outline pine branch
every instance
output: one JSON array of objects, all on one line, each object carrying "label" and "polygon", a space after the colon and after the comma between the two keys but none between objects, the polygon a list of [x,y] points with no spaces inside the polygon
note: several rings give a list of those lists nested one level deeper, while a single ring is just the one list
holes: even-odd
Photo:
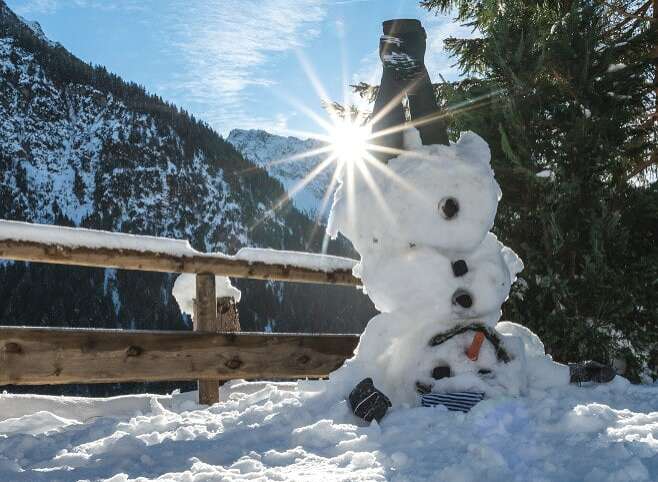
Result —
[{"label": "pine branch", "polygon": [[626,19],[622,24],[634,19],[638,20],[654,22],[657,20],[651,16],[644,15],[653,2],[653,0],[648,0],[634,12],[628,12],[623,8],[615,5],[609,2],[604,2],[605,5],[612,10]]},{"label": "pine branch", "polygon": [[627,12],[623,8],[610,6],[610,8],[617,12],[620,16],[625,17],[623,21],[613,26],[607,30],[606,35],[608,35],[615,31],[619,31],[621,29],[629,23],[635,20],[637,22],[638,18],[642,20],[647,19],[652,20],[651,17],[645,17],[644,15],[655,0],[648,0],[642,5],[634,12],[632,14]]},{"label": "pine branch", "polygon": [[658,166],[658,151],[654,151],[652,155],[648,159],[634,167],[632,171],[625,177],[627,181],[631,179],[645,171],[653,166]]}]

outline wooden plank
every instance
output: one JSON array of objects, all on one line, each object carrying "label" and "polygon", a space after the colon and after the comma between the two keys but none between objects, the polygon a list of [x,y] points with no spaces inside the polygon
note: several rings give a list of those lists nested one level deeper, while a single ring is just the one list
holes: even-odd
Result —
[{"label": "wooden plank", "polygon": [[[196,290],[194,328],[195,331],[209,332],[219,332],[217,322],[217,306],[215,284],[215,275],[211,274],[196,274]],[[219,380],[216,378],[212,379],[198,379],[198,403],[207,405],[211,405],[219,402]]]},{"label": "wooden plank", "polygon": [[221,333],[154,331],[138,331],[17,327],[0,327],[0,385],[12,384],[25,385],[122,382],[129,381],[156,381],[241,378],[252,379],[323,377],[338,367],[351,356],[358,341],[358,335],[317,335],[301,334]]},{"label": "wooden plank", "polygon": [[56,245],[40,242],[3,239],[0,243],[0,258],[22,261],[104,268],[109,268],[174,273],[209,273],[239,278],[325,284],[357,286],[361,284],[360,280],[352,275],[351,268],[327,272],[279,264],[269,264],[242,260],[202,253],[194,255],[177,255],[149,252],[127,249]]}]

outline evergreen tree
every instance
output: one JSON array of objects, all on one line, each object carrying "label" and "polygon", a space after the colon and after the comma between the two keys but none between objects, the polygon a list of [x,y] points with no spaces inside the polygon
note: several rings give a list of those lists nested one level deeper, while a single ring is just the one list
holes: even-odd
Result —
[{"label": "evergreen tree", "polygon": [[650,58],[656,42],[656,27],[646,13],[650,2],[618,1],[604,3],[590,0],[556,1],[426,0],[421,5],[436,12],[457,11],[457,19],[477,29],[478,38],[446,40],[446,45],[467,77],[462,81],[437,85],[437,95],[450,115],[452,133],[471,129],[486,139],[492,149],[492,163],[504,193],[495,228],[500,236],[522,256],[526,266],[506,308],[506,316],[537,331],[555,358],[563,361],[590,358],[608,362],[621,358],[627,362],[627,374],[636,378],[648,364],[655,375],[658,334],[658,303],[655,294],[658,283],[658,188],[646,178],[656,166],[655,67]]}]

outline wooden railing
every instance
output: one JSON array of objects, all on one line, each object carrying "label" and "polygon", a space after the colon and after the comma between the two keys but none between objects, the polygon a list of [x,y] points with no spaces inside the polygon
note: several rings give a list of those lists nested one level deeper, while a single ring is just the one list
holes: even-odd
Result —
[{"label": "wooden railing", "polygon": [[196,314],[193,332],[141,331],[90,329],[43,328],[0,326],[0,385],[12,384],[21,385],[180,380],[199,380],[199,403],[210,404],[218,401],[218,385],[221,380],[234,379],[323,377],[338,367],[353,353],[359,338],[355,335],[330,335],[217,332],[217,302],[215,298],[215,275],[254,279],[347,285],[360,284],[348,268],[325,270],[278,263],[255,262],[228,256],[195,252],[184,242],[159,238],[120,235],[90,230],[64,229],[0,221],[0,259],[108,268],[164,272],[196,273]]}]

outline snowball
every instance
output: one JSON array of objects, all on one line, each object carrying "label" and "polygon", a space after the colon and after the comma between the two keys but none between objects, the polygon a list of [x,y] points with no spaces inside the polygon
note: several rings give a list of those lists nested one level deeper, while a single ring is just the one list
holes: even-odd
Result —
[{"label": "snowball", "polygon": [[514,336],[520,339],[523,343],[525,355],[528,357],[541,357],[545,355],[545,351],[544,344],[536,334],[526,327],[509,321],[501,321],[496,326],[496,331],[503,335]]},{"label": "snowball", "polygon": [[[495,236],[489,233],[482,244],[473,252],[460,257],[466,262],[469,271],[459,278],[453,275],[452,262],[456,260],[445,257],[438,250],[422,246],[403,249],[395,253],[385,249],[369,250],[362,254],[362,258],[355,272],[362,280],[369,296],[380,311],[389,312],[405,310],[421,317],[430,317],[437,323],[459,319],[477,319],[493,324],[499,319],[500,306],[507,298],[511,284],[522,265],[516,255],[497,241]],[[453,302],[453,297],[459,290],[471,296],[472,306],[465,308]]]},{"label": "snowball", "polygon": [[[193,301],[196,297],[196,274],[184,273],[178,276],[174,284],[172,292],[182,312],[192,316],[194,315],[194,303]],[[215,276],[215,282],[216,298],[230,297],[234,299],[236,303],[240,301],[241,297],[241,293],[239,289],[235,288],[231,283],[229,278],[225,276]]]},{"label": "snowball", "polygon": [[554,362],[550,355],[546,355],[543,343],[538,336],[526,327],[509,321],[502,321],[495,326],[496,331],[505,337],[508,346],[513,339],[522,348],[514,350],[516,358],[522,361],[524,373],[529,388],[544,389],[567,385],[570,381],[570,372],[568,366]]}]

